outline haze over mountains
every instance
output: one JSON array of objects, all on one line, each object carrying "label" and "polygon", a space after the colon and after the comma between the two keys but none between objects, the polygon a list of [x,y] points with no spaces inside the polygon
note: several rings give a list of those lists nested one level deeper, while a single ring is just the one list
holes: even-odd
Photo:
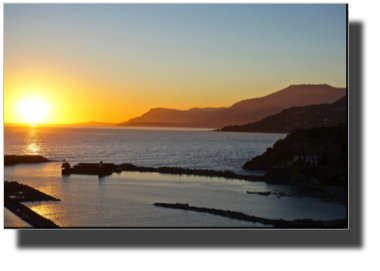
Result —
[{"label": "haze over mountains", "polygon": [[345,96],[346,96],[346,88],[337,88],[324,84],[320,85],[292,85],[286,88],[263,97],[244,100],[236,103],[229,107],[213,108],[192,108],[188,110],[181,110],[161,108],[155,108],[139,117],[131,119],[117,125],[122,126],[136,126],[171,127],[190,127],[221,128],[227,126],[248,124],[262,119],[268,116],[279,113],[283,110],[295,106],[303,106],[317,104],[332,103]]},{"label": "haze over mountains", "polygon": [[74,123],[70,125],[75,126],[113,126],[117,125],[115,123],[111,123],[99,122],[89,121],[91,122]]}]

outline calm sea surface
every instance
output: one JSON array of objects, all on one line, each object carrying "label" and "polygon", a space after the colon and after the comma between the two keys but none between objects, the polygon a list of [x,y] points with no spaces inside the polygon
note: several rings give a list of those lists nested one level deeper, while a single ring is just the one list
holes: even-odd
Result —
[{"label": "calm sea surface", "polygon": [[[78,162],[130,163],[140,166],[171,166],[189,168],[224,170],[231,170],[240,174],[262,174],[262,172],[251,172],[240,169],[242,165],[253,157],[262,153],[277,140],[286,136],[285,134],[217,133],[202,129],[161,129],[66,127],[33,127],[5,126],[4,131],[4,154],[39,154],[56,162],[31,165],[23,164],[4,167],[4,179],[29,185],[61,200],[61,202],[42,202],[24,203],[29,207],[63,227],[264,227],[260,224],[239,221],[207,214],[153,207],[154,202],[181,203],[188,203],[195,206],[231,210],[267,218],[295,219],[300,218],[322,219],[326,220],[346,217],[346,208],[333,202],[312,197],[312,193],[304,189],[281,185],[272,185],[220,178],[170,175],[154,173],[124,172],[105,177],[79,175],[61,176],[62,159],[65,159],[73,165]],[[247,191],[278,191],[299,195],[296,197],[285,197],[250,195]]]}]

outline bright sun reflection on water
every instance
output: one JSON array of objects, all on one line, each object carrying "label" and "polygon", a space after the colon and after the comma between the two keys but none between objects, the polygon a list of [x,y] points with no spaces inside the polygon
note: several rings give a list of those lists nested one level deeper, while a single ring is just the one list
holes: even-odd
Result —
[{"label": "bright sun reflection on water", "polygon": [[29,155],[37,155],[41,154],[41,148],[39,140],[38,130],[35,125],[34,126],[30,126],[30,128],[27,133],[25,139],[25,143],[26,143],[23,149],[23,153]]},{"label": "bright sun reflection on water", "polygon": [[42,216],[46,218],[51,216],[52,210],[51,206],[49,204],[43,203],[42,205],[36,206],[31,207],[32,210]]},{"label": "bright sun reflection on water", "polygon": [[33,154],[38,154],[40,149],[38,145],[34,143],[32,143],[28,145],[27,148],[28,153]]}]

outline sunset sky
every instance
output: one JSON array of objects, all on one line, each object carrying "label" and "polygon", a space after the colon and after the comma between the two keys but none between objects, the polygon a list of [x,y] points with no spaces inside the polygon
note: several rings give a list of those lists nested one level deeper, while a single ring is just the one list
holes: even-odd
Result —
[{"label": "sunset sky", "polygon": [[137,117],[155,107],[175,108],[183,110],[195,107],[227,107],[240,100],[263,96],[293,84],[327,84],[337,87],[346,87],[346,6],[342,4],[334,5],[259,5],[255,4],[241,5],[131,5],[34,4],[4,4],[4,123],[53,123],[60,124],[93,121],[118,123]]}]

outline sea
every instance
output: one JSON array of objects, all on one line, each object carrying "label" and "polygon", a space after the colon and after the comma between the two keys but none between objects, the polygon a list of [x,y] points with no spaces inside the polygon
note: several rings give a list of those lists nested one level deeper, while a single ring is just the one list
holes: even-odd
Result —
[{"label": "sea", "polygon": [[[346,207],[330,199],[321,199],[315,192],[307,188],[221,178],[153,173],[128,172],[114,173],[110,176],[104,177],[85,175],[61,175],[61,167],[64,159],[72,165],[80,162],[129,163],[139,166],[156,167],[178,167],[196,169],[230,170],[238,174],[263,175],[265,171],[249,171],[241,169],[245,162],[263,153],[279,139],[285,138],[286,134],[215,132],[209,129],[108,127],[71,126],[4,126],[4,154],[28,155],[42,155],[54,162],[34,164],[20,164],[4,167],[4,180],[15,181],[32,187],[61,200],[57,202],[44,201],[23,203],[28,207],[62,227],[78,228],[257,228],[269,227],[262,224],[243,221],[203,213],[155,207],[153,203],[186,203],[192,206],[229,210],[265,218],[291,220],[305,218],[323,220],[346,219]],[[267,191],[282,192],[293,196],[279,198],[275,195],[265,196],[247,193],[247,191],[263,192]],[[8,214],[4,217],[6,226],[15,227],[22,224]]]}]

